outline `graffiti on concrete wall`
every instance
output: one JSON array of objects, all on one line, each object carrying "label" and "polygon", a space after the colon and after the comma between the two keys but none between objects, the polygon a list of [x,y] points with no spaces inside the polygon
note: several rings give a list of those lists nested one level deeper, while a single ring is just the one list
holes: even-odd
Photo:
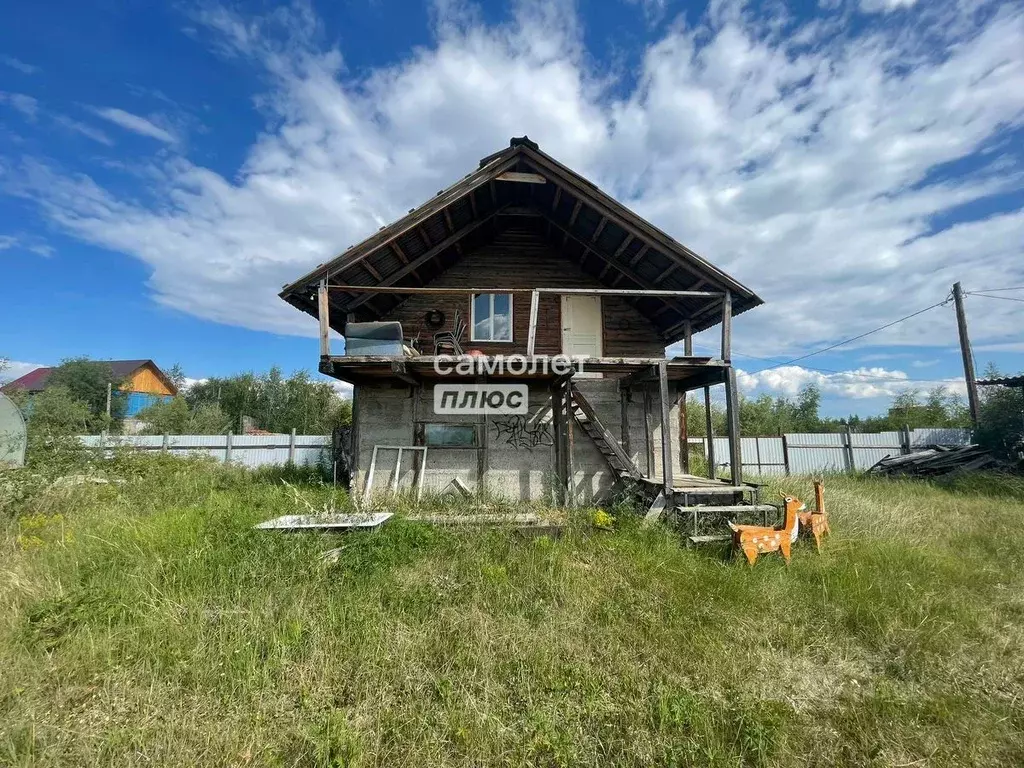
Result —
[{"label": "graffiti on concrete wall", "polygon": [[495,440],[500,441],[517,450],[521,449],[532,450],[540,446],[553,446],[550,420],[541,418],[543,409],[538,407],[528,415],[511,415],[493,419],[492,424],[495,429]]}]

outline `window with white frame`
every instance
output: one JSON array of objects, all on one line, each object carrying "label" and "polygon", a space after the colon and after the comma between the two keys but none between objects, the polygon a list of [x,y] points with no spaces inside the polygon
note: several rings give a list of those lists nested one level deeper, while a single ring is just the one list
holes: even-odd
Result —
[{"label": "window with white frame", "polygon": [[485,341],[512,342],[512,294],[474,294],[472,298],[471,341]]}]

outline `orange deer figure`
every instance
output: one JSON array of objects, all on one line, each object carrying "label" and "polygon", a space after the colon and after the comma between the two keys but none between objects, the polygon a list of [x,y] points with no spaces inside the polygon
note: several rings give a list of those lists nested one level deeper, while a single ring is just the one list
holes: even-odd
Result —
[{"label": "orange deer figure", "polygon": [[797,498],[783,494],[784,505],[784,523],[782,528],[748,525],[736,525],[730,521],[729,526],[733,532],[733,547],[742,549],[750,565],[754,565],[759,554],[779,550],[788,566],[791,556],[791,546],[796,540],[799,530],[799,514],[805,509],[805,505]]},{"label": "orange deer figure", "polygon": [[803,530],[812,534],[815,540],[817,548],[820,552],[820,545],[822,537],[830,532],[827,515],[825,509],[822,483],[816,480],[814,483],[816,510],[805,510],[799,513],[799,523]]}]

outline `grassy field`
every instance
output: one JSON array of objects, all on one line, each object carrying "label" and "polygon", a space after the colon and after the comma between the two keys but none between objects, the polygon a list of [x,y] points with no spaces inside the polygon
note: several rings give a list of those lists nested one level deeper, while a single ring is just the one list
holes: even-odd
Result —
[{"label": "grassy field", "polygon": [[[291,766],[690,765],[1011,766],[1024,764],[1024,483],[984,477],[946,489],[921,483],[835,478],[826,485],[834,533],[820,556],[805,542],[796,549],[791,568],[769,555],[753,569],[714,550],[689,551],[667,530],[644,531],[619,509],[615,532],[593,530],[586,510],[571,515],[563,538],[527,540],[511,533],[438,530],[396,518],[377,533],[332,537],[254,532],[253,522],[298,510],[293,492],[276,477],[175,459],[121,460],[110,470],[124,484],[7,485],[0,511],[0,765],[262,765]],[[328,502],[331,489],[300,481],[296,489],[315,506]],[[810,481],[789,477],[779,487],[810,500]],[[324,566],[319,554],[342,544],[338,563]]]}]

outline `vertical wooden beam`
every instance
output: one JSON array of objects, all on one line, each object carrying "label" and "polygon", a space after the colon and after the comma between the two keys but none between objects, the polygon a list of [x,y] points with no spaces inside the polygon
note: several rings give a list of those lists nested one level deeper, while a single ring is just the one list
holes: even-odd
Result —
[{"label": "vertical wooden beam", "polygon": [[631,397],[631,391],[626,388],[620,388],[620,395],[621,423],[621,443],[624,452],[632,459],[631,441],[629,423],[629,404]]},{"label": "vertical wooden beam", "polygon": [[686,321],[684,325],[684,356],[688,357],[693,355],[692,326],[691,321]]},{"label": "vertical wooden beam", "polygon": [[[482,496],[486,493],[487,485],[487,477],[489,457],[488,454],[488,445],[489,419],[485,413],[478,416],[478,431],[479,443],[477,451],[477,494]],[[486,383],[486,377],[476,377],[475,382],[479,384]]]},{"label": "vertical wooden beam", "polygon": [[679,409],[679,426],[680,458],[682,469],[685,474],[690,474],[688,431],[687,402],[687,391],[680,385],[677,397],[677,401]]},{"label": "vertical wooden beam", "polygon": [[643,403],[645,435],[645,455],[647,471],[647,476],[652,479],[655,475],[653,437],[652,410],[651,395],[649,387],[645,385],[643,387]]},{"label": "vertical wooden beam", "polygon": [[[408,444],[412,446],[422,446],[426,445],[424,429],[420,418],[422,385],[417,383],[409,386],[412,428],[411,438]],[[412,451],[412,467],[414,482],[417,477],[422,480],[425,473],[425,451]]]},{"label": "vertical wooden beam", "polygon": [[320,342],[320,355],[321,359],[330,358],[330,347],[329,334],[330,330],[329,319],[329,301],[327,285],[327,280],[325,279],[320,281],[318,289],[318,311]]},{"label": "vertical wooden beam", "polygon": [[289,438],[288,461],[288,465],[294,465],[296,457],[296,438],[297,430],[293,427],[290,432]]},{"label": "vertical wooden beam", "polygon": [[787,476],[791,474],[790,459],[787,435],[783,434],[781,435],[783,459],[785,473]]},{"label": "vertical wooden beam", "polygon": [[349,490],[355,495],[357,488],[356,480],[360,465],[360,431],[359,386],[354,384],[352,395],[351,424],[349,442],[349,450],[351,462],[349,469]]},{"label": "vertical wooden beam", "polygon": [[730,467],[731,481],[733,485],[740,485],[742,481],[742,461],[740,436],[739,403],[735,372],[731,365],[727,372],[726,387],[727,431],[730,449]]},{"label": "vertical wooden beam", "polygon": [[552,417],[554,466],[553,503],[559,505],[565,504],[565,474],[564,470],[565,448],[563,444],[564,424],[563,390],[559,379],[555,379],[551,386],[551,401]]},{"label": "vertical wooden beam", "polygon": [[711,405],[710,386],[704,386],[704,398],[706,421],[706,430],[707,446],[706,455],[708,466],[708,476],[711,480],[717,477],[716,470],[716,461],[714,441],[713,415]]},{"label": "vertical wooden beam", "polygon": [[571,378],[567,378],[565,385],[565,395],[564,399],[565,409],[565,434],[566,456],[566,504],[572,507],[575,503],[574,451],[574,408],[572,400]]},{"label": "vertical wooden beam", "polygon": [[527,355],[532,357],[535,353],[535,346],[537,326],[539,314],[539,291],[533,290],[531,294]]},{"label": "vertical wooden beam", "polygon": [[660,411],[662,452],[664,491],[666,498],[670,498],[674,487],[672,461],[669,398],[667,372],[667,362],[663,360],[658,363]]},{"label": "vertical wooden beam", "polygon": [[723,300],[722,333],[722,341],[721,356],[723,361],[728,362],[731,360],[731,339],[732,317],[732,299],[730,291],[726,291]]}]

